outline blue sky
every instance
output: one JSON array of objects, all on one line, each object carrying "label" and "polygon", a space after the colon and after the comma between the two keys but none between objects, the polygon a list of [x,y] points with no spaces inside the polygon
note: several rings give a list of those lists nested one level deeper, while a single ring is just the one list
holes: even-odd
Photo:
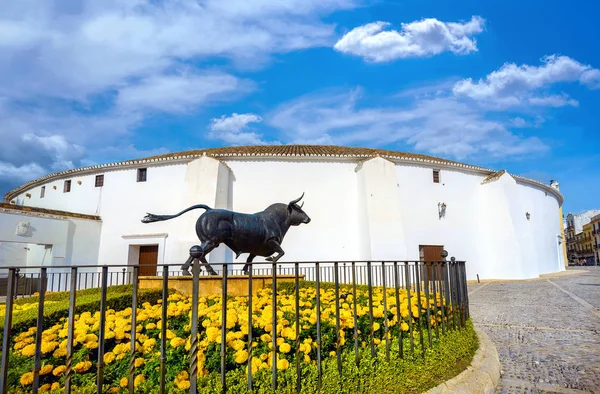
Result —
[{"label": "blue sky", "polygon": [[600,4],[590,1],[483,1],[271,0],[87,0],[33,1],[6,2],[0,9],[0,138],[4,141],[0,154],[0,193],[54,171],[183,150],[227,145],[309,143],[374,147],[428,154],[519,174],[546,182],[557,179],[566,198],[565,212],[600,208],[600,116],[600,53],[598,49]]}]

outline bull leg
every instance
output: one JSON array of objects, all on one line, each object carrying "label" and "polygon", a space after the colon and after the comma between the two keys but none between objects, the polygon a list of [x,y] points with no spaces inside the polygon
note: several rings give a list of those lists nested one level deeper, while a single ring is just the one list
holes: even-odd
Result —
[{"label": "bull leg", "polygon": [[207,255],[214,249],[218,246],[207,242],[208,243],[203,243],[202,242],[201,247],[203,251],[202,254],[199,258],[202,263],[205,267],[210,275],[217,275],[217,274],[207,261],[205,257]]},{"label": "bull leg", "polygon": [[256,256],[255,254],[250,254],[247,259],[246,263],[243,268],[243,272],[246,274],[248,274],[248,271],[249,263],[251,263]]},{"label": "bull leg", "polygon": [[277,262],[285,253],[278,242],[274,240],[270,240],[268,243],[269,247],[270,246],[274,249],[277,254],[276,256],[270,256],[265,259],[265,260],[273,262]]},{"label": "bull leg", "polygon": [[193,258],[194,257],[190,256],[183,265],[182,268],[181,266],[183,276],[191,276],[191,273],[189,272],[189,268],[191,265],[193,261]]}]

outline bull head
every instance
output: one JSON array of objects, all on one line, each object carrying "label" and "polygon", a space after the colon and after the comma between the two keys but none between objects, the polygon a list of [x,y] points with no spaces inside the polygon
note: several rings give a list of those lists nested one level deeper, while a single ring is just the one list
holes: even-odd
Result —
[{"label": "bull head", "polygon": [[297,203],[304,197],[304,191],[301,196],[298,198],[289,202],[288,207],[288,213],[290,214],[291,224],[293,225],[308,224],[311,220],[310,218],[302,209],[304,202],[299,206]]}]

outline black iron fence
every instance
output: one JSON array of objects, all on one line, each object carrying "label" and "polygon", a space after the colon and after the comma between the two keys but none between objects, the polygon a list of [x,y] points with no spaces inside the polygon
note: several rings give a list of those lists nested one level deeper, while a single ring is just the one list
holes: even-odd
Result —
[{"label": "black iron fence", "polygon": [[[314,297],[309,306],[315,310],[317,386],[321,387],[323,357],[330,356],[322,346],[323,315],[326,310],[335,315],[334,343],[330,347],[335,354],[339,373],[343,373],[341,351],[353,346],[356,362],[358,366],[361,335],[365,335],[372,355],[382,348],[389,362],[391,346],[398,346],[400,357],[415,357],[415,340],[420,342],[419,348],[424,358],[426,349],[433,347],[433,338],[437,339],[447,331],[463,328],[469,316],[465,261],[449,261],[375,261],[251,263],[252,268],[247,275],[247,288],[244,295],[247,318],[242,349],[249,391],[253,389],[253,341],[257,339],[256,289],[255,278],[269,278],[271,316],[270,333],[278,333],[282,321],[279,298],[287,297],[293,316],[289,337],[293,346],[289,351],[297,375],[296,390],[300,391],[302,385],[301,372],[301,288],[314,288]],[[75,326],[78,289],[99,288],[99,320],[97,326],[97,349],[95,370],[98,394],[102,393],[104,384],[116,384],[104,378],[107,331],[107,293],[111,286],[131,284],[131,312],[127,336],[129,367],[126,383],[131,394],[136,390],[136,358],[140,352],[138,339],[140,304],[140,273],[144,266],[122,266],[26,267],[28,273],[22,274],[24,267],[0,268],[0,275],[4,276],[6,297],[2,343],[0,394],[7,392],[7,379],[11,364],[12,339],[22,332],[13,332],[13,316],[20,297],[37,293],[37,315],[35,337],[30,344],[34,359],[32,374],[31,391],[35,394],[40,390],[42,371],[42,345],[44,330],[51,322],[45,322],[45,298],[49,291],[69,291],[68,317],[65,323],[66,331],[65,368],[62,382],[67,394],[73,390],[73,377],[77,367],[72,364],[76,349]],[[199,370],[199,341],[209,331],[199,322],[200,292],[206,272],[196,260],[192,267],[192,290],[188,300],[189,308],[189,393],[196,393]],[[220,371],[222,392],[227,392],[226,373],[228,369],[228,304],[232,298],[228,286],[231,280],[244,274],[237,263],[215,264],[219,269],[221,310],[219,323],[220,349]],[[169,288],[181,273],[179,264],[158,265],[156,274],[162,279],[160,322],[167,322],[170,302]],[[167,324],[160,324],[160,393],[166,393],[167,353],[168,343]],[[341,302],[349,308],[352,322],[352,341],[344,341],[341,325]],[[273,389],[278,386],[278,351],[271,351],[269,358]],[[366,333],[360,333],[359,310],[368,308]],[[270,335],[271,349],[278,349],[278,335]],[[284,276],[287,280],[287,296],[282,296],[281,286]],[[323,289],[334,292],[325,304]],[[374,335],[381,327],[384,331],[379,340]],[[409,349],[403,345],[403,339],[409,338]],[[382,321],[382,328],[376,320]]]}]

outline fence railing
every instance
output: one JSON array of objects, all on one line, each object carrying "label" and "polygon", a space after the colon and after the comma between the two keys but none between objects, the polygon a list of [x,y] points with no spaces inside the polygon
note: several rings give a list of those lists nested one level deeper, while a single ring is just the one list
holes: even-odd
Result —
[{"label": "fence railing", "polygon": [[[247,295],[244,300],[247,311],[247,333],[242,338],[247,356],[247,379],[249,391],[253,389],[253,342],[257,337],[257,297],[253,278],[257,276],[269,276],[271,317],[270,333],[277,333],[282,321],[280,310],[282,296],[293,312],[293,322],[288,322],[294,331],[290,356],[297,374],[296,391],[300,391],[302,385],[301,372],[301,289],[314,288],[314,300],[310,300],[310,307],[315,310],[317,385],[320,390],[322,375],[322,359],[330,355],[322,346],[323,318],[325,309],[335,313],[335,339],[331,352],[335,352],[339,373],[343,371],[341,350],[353,348],[357,365],[359,361],[359,341],[366,340],[373,356],[380,349],[374,334],[380,327],[374,313],[378,311],[383,331],[380,341],[385,343],[385,360],[390,361],[390,346],[398,346],[400,357],[415,357],[415,341],[419,341],[423,358],[427,348],[433,347],[433,337],[437,339],[448,331],[464,327],[469,314],[465,261],[449,261],[360,261],[251,263],[251,269],[247,276]],[[69,394],[74,389],[72,380],[74,373],[73,358],[77,344],[75,340],[75,318],[77,310],[77,290],[99,288],[99,319],[96,330],[98,339],[96,370],[98,393],[102,393],[104,384],[116,384],[104,378],[107,326],[107,292],[112,285],[131,284],[131,322],[129,330],[129,369],[127,384],[131,394],[135,391],[136,358],[140,350],[136,348],[139,301],[140,270],[147,267],[124,265],[114,266],[27,267],[28,274],[19,274],[25,269],[20,267],[0,268],[0,273],[6,280],[6,298],[0,368],[0,393],[6,393],[8,372],[11,367],[12,327],[14,308],[20,297],[37,292],[37,320],[34,340],[31,346],[35,346],[32,391],[36,394],[40,388],[43,331],[53,322],[45,322],[44,314],[47,291],[70,291],[68,313],[64,379],[65,393]],[[200,324],[199,317],[201,276],[208,275],[196,259],[192,266],[192,291],[188,301],[190,305],[189,368],[189,392],[196,394],[199,369],[199,338],[207,335],[207,329]],[[227,392],[226,380],[228,346],[227,311],[233,297],[228,296],[228,284],[235,276],[244,275],[236,263],[212,264],[220,269],[220,275],[215,278],[221,282],[220,365],[222,392]],[[178,265],[158,265],[156,274],[162,278],[160,322],[167,322],[168,317],[170,281],[181,275]],[[167,358],[167,324],[160,324],[160,392],[165,393]],[[341,303],[350,308],[353,330],[353,342],[342,340],[341,319]],[[278,351],[272,351],[270,357],[273,390],[278,386]],[[359,333],[359,314],[357,310],[368,308],[368,332]],[[294,283],[287,286],[288,296],[281,295],[280,286],[284,276]],[[271,335],[272,349],[278,349],[277,335]],[[333,296],[323,300],[324,291],[333,291]],[[409,338],[410,348],[406,349],[402,341]],[[407,305],[407,311],[402,311],[403,303]]]}]

